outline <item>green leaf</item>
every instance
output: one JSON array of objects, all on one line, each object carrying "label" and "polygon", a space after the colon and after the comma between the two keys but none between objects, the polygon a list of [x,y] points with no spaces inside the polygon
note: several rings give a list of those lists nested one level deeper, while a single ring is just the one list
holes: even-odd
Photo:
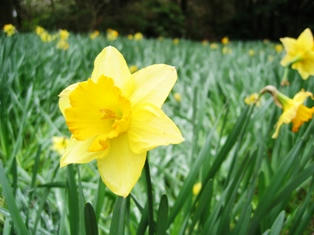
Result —
[{"label": "green leaf", "polygon": [[2,191],[9,211],[16,230],[19,235],[28,235],[29,233],[24,223],[18,208],[16,204],[14,195],[11,187],[5,174],[5,171],[2,165],[2,161],[0,161],[0,182],[2,186]]},{"label": "green leaf", "polygon": [[274,222],[270,230],[270,231],[269,235],[280,235],[280,232],[282,228],[285,216],[285,211],[282,211],[278,216]]},{"label": "green leaf", "polygon": [[78,232],[79,227],[78,223],[80,218],[79,213],[79,192],[78,192],[76,183],[75,179],[75,175],[73,165],[69,165],[68,167],[67,165],[67,172],[68,176],[67,180],[68,198],[69,218],[70,226],[70,230],[72,235],[76,235],[79,234],[79,230]]},{"label": "green leaf", "polygon": [[168,213],[168,200],[166,195],[163,195],[161,198],[161,199],[158,212],[158,217],[156,227],[156,234],[158,235],[162,235],[166,234],[167,229]]},{"label": "green leaf", "polygon": [[96,221],[99,221],[100,216],[103,206],[105,198],[105,186],[100,177],[98,181],[98,186],[96,196],[94,206],[95,204],[96,216]]},{"label": "green leaf", "polygon": [[91,204],[87,202],[85,205],[84,209],[85,215],[85,227],[86,235],[98,235],[98,227],[95,213],[93,208]]},{"label": "green leaf", "polygon": [[117,197],[116,200],[113,213],[112,220],[111,219],[110,234],[113,235],[124,234],[125,224],[125,219],[126,209],[127,199],[122,197]]}]

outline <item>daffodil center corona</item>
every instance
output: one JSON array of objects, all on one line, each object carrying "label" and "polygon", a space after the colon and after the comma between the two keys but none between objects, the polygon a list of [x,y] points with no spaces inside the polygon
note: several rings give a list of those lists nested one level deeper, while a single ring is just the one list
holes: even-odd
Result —
[{"label": "daffodil center corona", "polygon": [[71,107],[65,110],[66,122],[70,131],[77,140],[86,140],[90,138],[95,138],[88,151],[101,151],[106,149],[109,145],[110,139],[114,138],[118,136],[129,128],[131,108],[129,100],[122,96],[120,89],[115,86],[111,78],[102,76],[95,82],[90,79],[85,82],[81,82],[69,95]]}]

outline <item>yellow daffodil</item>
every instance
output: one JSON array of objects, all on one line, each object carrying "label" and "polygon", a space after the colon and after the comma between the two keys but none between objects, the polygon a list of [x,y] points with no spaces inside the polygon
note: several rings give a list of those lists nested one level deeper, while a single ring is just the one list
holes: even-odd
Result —
[{"label": "yellow daffodil", "polygon": [[94,30],[90,35],[90,38],[93,39],[94,39],[99,36],[99,31],[98,30]]},{"label": "yellow daffodil", "polygon": [[227,45],[229,42],[229,38],[225,36],[225,37],[222,38],[221,41],[222,44]]},{"label": "yellow daffodil", "polygon": [[202,45],[205,46],[209,44],[208,42],[209,41],[205,39],[205,40],[202,41]]},{"label": "yellow daffodil", "polygon": [[130,41],[131,40],[133,39],[133,35],[132,34],[128,34],[127,37]]},{"label": "yellow daffodil", "polygon": [[158,39],[159,41],[163,41],[164,37],[163,36],[159,36]]},{"label": "yellow daffodil", "polygon": [[69,145],[60,161],[60,167],[73,163],[86,163],[96,159],[99,172],[103,181],[111,191],[118,195],[126,197],[130,192],[140,177],[146,158],[146,152],[158,146],[181,143],[183,138],[175,123],[160,109],[174,85],[177,78],[176,68],[163,64],[152,65],[131,74],[124,58],[116,48],[110,46],[103,49],[100,54],[96,57],[91,78],[86,81],[73,84],[60,93],[59,106],[68,127],[72,135]]},{"label": "yellow daffodil", "polygon": [[69,36],[70,35],[68,31],[64,29],[60,29],[62,30],[59,30],[59,35],[61,40],[67,40]]},{"label": "yellow daffodil", "polygon": [[59,49],[66,50],[69,48],[69,43],[65,40],[59,40],[57,44],[57,48]]},{"label": "yellow daffodil", "polygon": [[178,38],[174,38],[173,40],[173,44],[177,45],[178,44],[180,40]]},{"label": "yellow daffodil", "polygon": [[43,27],[39,26],[36,26],[35,31],[37,35],[39,35],[46,31]]},{"label": "yellow daffodil", "polygon": [[224,46],[222,50],[223,54],[231,54],[232,52],[232,50],[228,47],[225,46],[225,48]]},{"label": "yellow daffodil", "polygon": [[280,44],[276,44],[274,48],[276,49],[274,50],[278,53],[281,53],[283,49],[282,45]]},{"label": "yellow daffodil", "polygon": [[119,35],[118,31],[114,30],[115,29],[108,28],[107,31],[107,38],[109,41],[113,41],[117,39]]},{"label": "yellow daffodil", "polygon": [[131,73],[133,73],[137,71],[138,69],[139,68],[135,65],[131,65],[129,68]]},{"label": "yellow daffodil", "polygon": [[211,49],[217,49],[218,48],[218,44],[216,43],[211,43],[210,46]]},{"label": "yellow daffodil", "polygon": [[141,40],[143,39],[143,34],[139,32],[135,33],[133,38],[135,39],[133,40],[138,40],[136,41]]},{"label": "yellow daffodil", "polygon": [[250,56],[254,56],[255,55],[255,51],[252,49],[251,48],[248,52],[248,53]]},{"label": "yellow daffodil", "polygon": [[244,100],[247,105],[254,105],[259,106],[260,104],[259,95],[256,93],[254,93],[250,95],[245,98],[245,100]]},{"label": "yellow daffodil", "polygon": [[292,131],[297,132],[302,124],[312,119],[314,112],[314,106],[309,108],[304,105],[303,104],[308,97],[314,98],[312,93],[307,91],[302,90],[295,95],[292,99],[279,92],[275,87],[271,86],[266,86],[261,92],[261,94],[267,92],[271,93],[273,97],[275,102],[279,107],[283,109],[283,112],[280,117],[275,127],[276,128],[275,132],[271,138],[277,138],[278,136],[281,125],[285,123],[286,124],[292,123]]},{"label": "yellow daffodil", "polygon": [[16,33],[16,28],[11,24],[5,24],[3,28],[3,30],[9,37]]},{"label": "yellow daffodil", "polygon": [[181,97],[180,93],[176,92],[174,95],[174,99],[178,102],[181,102]]},{"label": "yellow daffodil", "polygon": [[292,68],[298,71],[303,79],[307,79],[309,76],[314,75],[314,47],[313,36],[311,30],[307,27],[300,35],[297,39],[286,37],[280,39],[286,51],[286,56],[282,59],[281,64],[283,66],[288,66],[292,63]]},{"label": "yellow daffodil", "polygon": [[194,196],[197,196],[199,193],[202,187],[202,183],[200,182],[199,182],[195,184],[194,183],[192,191]]},{"label": "yellow daffodil", "polygon": [[57,152],[61,155],[63,155],[64,154],[67,147],[69,143],[69,139],[65,137],[55,136],[52,139],[52,149]]}]

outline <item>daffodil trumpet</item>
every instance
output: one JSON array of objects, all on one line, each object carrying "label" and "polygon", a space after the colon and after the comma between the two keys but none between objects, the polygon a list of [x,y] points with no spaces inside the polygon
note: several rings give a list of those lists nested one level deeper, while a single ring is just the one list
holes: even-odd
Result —
[{"label": "daffodil trumpet", "polygon": [[260,95],[262,95],[267,92],[271,94],[274,100],[275,104],[283,110],[283,112],[279,118],[279,119],[275,126],[275,132],[272,136],[272,138],[277,138],[279,133],[280,128],[282,124],[287,124],[292,123],[292,131],[297,132],[302,125],[306,122],[313,118],[314,110],[314,106],[310,108],[303,104],[308,97],[314,98],[313,94],[311,92],[302,90],[297,93],[292,99],[281,93],[273,86],[267,86],[261,90]]}]

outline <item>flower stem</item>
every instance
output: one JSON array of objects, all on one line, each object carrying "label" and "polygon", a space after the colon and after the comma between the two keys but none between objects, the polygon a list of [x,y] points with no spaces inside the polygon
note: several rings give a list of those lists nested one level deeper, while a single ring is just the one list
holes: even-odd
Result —
[{"label": "flower stem", "polygon": [[154,226],[153,209],[153,197],[151,180],[150,173],[149,162],[148,157],[149,159],[149,153],[147,153],[147,158],[145,164],[145,174],[147,187],[147,191],[148,209],[148,218],[149,230],[149,234],[152,235],[154,234]]}]

